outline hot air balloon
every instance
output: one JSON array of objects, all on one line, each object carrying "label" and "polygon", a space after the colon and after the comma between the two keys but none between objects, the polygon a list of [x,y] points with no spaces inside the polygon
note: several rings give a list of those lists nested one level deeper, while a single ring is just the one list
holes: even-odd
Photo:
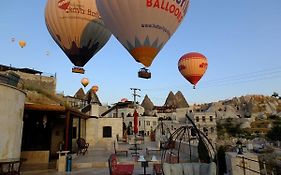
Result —
[{"label": "hot air balloon", "polygon": [[19,43],[20,47],[22,48],[26,46],[26,42],[22,40],[20,40]]},{"label": "hot air balloon", "polygon": [[195,52],[191,52],[184,55],[179,59],[178,64],[178,68],[180,72],[184,77],[187,80],[192,84],[193,84],[193,88],[195,89],[195,87],[198,82],[202,77],[207,69],[208,65],[208,63],[207,59],[203,54]]},{"label": "hot air balloon", "polygon": [[[98,9],[106,26],[119,41],[128,51],[136,61],[141,63],[146,67],[150,66],[156,56],[173,34],[181,23],[187,11],[189,4],[189,0],[162,0],[161,2],[157,0],[133,0],[96,0],[97,6]],[[144,78],[150,78],[152,74],[145,74],[148,70],[145,68],[140,70],[139,77]]]},{"label": "hot air balloon", "polygon": [[95,94],[97,92],[99,88],[97,87],[99,86],[95,85],[92,87],[92,90]]},{"label": "hot air balloon", "polygon": [[46,5],[45,12],[45,20],[47,28],[50,34],[54,40],[60,47],[74,65],[77,66],[72,69],[74,73],[84,73],[84,69],[82,67],[104,46],[109,39],[111,34],[109,30],[105,28],[100,16],[97,10],[95,0],[89,0],[48,0]]},{"label": "hot air balloon", "polygon": [[89,84],[89,79],[87,78],[82,78],[81,80],[81,84],[85,87],[84,88]]}]

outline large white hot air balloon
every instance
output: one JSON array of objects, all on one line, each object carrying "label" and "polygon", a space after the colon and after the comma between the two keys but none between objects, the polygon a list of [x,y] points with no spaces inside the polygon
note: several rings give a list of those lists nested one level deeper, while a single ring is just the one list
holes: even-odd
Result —
[{"label": "large white hot air balloon", "polygon": [[95,0],[48,0],[46,5],[45,12],[45,19],[48,30],[52,37],[68,57],[75,66],[83,67],[106,43],[109,39],[111,34],[109,30],[105,28],[97,9]]},{"label": "large white hot air balloon", "polygon": [[142,63],[145,67],[149,67],[152,63],[153,60],[165,44],[171,37],[182,21],[187,11],[189,4],[189,0],[96,0],[97,6],[98,9],[106,26],[119,41],[128,51],[134,58],[138,62]]}]

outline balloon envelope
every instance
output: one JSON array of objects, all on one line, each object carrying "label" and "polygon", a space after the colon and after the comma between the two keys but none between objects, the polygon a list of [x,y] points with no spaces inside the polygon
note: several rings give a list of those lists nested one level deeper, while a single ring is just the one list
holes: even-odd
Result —
[{"label": "balloon envelope", "polygon": [[208,65],[208,63],[207,59],[203,54],[195,52],[191,52],[184,55],[179,59],[178,64],[178,68],[180,72],[184,77],[187,80],[192,84],[195,86],[202,77],[207,69]]},{"label": "balloon envelope", "polygon": [[141,63],[148,68],[151,65],[153,60],[161,49],[174,33],[184,17],[189,5],[189,0],[165,0],[160,1],[156,0],[96,0],[97,6],[106,26],[135,59],[136,61]]},{"label": "balloon envelope", "polygon": [[97,85],[96,85],[92,87],[92,90],[95,94],[97,92],[99,88],[98,87]]},{"label": "balloon envelope", "polygon": [[22,48],[26,46],[26,42],[22,40],[20,40],[19,43],[20,47]]},{"label": "balloon envelope", "polygon": [[111,34],[109,30],[104,27],[103,22],[97,10],[95,0],[83,0],[79,1],[75,0],[48,0],[46,5],[45,12],[45,22],[51,36],[64,52],[75,66],[83,67],[106,43],[109,39]]},{"label": "balloon envelope", "polygon": [[89,83],[89,79],[87,78],[83,78],[81,79],[81,83],[85,88]]}]

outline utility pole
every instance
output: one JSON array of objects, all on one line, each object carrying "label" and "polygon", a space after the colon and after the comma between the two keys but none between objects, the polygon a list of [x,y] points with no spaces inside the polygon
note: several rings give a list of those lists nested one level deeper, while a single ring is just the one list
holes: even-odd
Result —
[{"label": "utility pole", "polygon": [[137,94],[136,91],[142,91],[140,89],[136,88],[130,88],[130,90],[133,90],[134,102],[134,109],[136,109],[136,97],[140,97],[141,96]]},{"label": "utility pole", "polygon": [[[138,95],[136,91],[140,91],[140,89],[136,88],[131,88],[129,89],[133,90],[134,102],[134,114],[135,116],[136,108],[137,108],[136,103],[136,97],[140,97],[140,95]],[[135,149],[135,153],[133,153],[137,156],[138,155],[137,148],[138,150],[137,145],[137,137],[136,136],[137,132],[136,134],[134,129],[135,140],[134,141]],[[134,119],[134,126],[135,128],[137,124],[138,126],[138,123],[135,123],[135,117]]]}]

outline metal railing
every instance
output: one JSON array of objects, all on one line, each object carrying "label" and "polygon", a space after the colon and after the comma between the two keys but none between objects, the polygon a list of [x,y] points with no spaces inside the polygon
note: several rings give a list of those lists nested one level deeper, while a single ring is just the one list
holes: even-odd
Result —
[{"label": "metal railing", "polygon": [[[238,156],[236,157],[242,159],[241,163],[243,164],[237,165],[235,166],[239,167],[243,169],[243,175],[246,175],[250,173],[247,173],[247,171],[253,172],[250,174],[255,174],[268,175],[277,175],[281,174],[281,167],[276,166],[272,165],[269,164],[264,161],[256,160],[251,159],[243,156]],[[250,168],[246,166],[247,162],[246,164],[247,161],[254,162],[258,163],[260,168],[260,171],[258,171],[254,169]],[[267,167],[271,167],[272,168],[267,168]]]}]

